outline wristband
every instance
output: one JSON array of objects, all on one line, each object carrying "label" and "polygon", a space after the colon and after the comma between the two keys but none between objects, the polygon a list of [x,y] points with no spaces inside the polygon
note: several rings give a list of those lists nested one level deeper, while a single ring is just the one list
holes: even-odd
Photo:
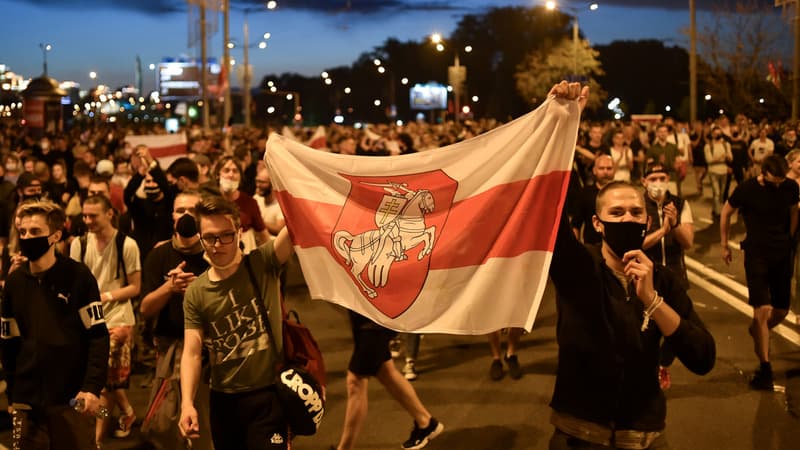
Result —
[{"label": "wristband", "polygon": [[663,297],[660,296],[656,290],[652,303],[647,307],[643,313],[643,321],[641,331],[644,332],[648,327],[651,315],[661,306],[664,301]]}]

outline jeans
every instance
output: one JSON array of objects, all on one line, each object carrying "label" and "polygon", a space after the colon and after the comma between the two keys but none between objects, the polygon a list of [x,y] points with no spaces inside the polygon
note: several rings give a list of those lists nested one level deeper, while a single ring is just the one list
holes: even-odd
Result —
[{"label": "jeans", "polygon": [[714,215],[719,215],[721,211],[722,205],[722,197],[726,179],[728,174],[717,174],[709,172],[708,176],[710,180],[712,189],[712,200],[713,202],[712,211]]}]

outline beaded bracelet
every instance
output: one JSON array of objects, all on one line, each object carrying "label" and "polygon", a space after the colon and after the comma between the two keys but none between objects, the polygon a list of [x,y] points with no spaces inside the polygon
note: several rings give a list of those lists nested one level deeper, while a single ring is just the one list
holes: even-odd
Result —
[{"label": "beaded bracelet", "polygon": [[649,307],[644,311],[643,316],[643,321],[641,331],[644,332],[648,327],[651,315],[654,313],[657,308],[659,308],[664,301],[663,297],[659,295],[657,291],[656,291]]}]

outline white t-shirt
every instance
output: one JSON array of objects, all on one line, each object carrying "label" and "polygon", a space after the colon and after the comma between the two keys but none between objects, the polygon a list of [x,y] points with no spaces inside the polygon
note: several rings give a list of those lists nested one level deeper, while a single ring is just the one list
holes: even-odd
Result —
[{"label": "white t-shirt", "polygon": [[[98,286],[101,293],[117,289],[123,287],[124,278],[120,272],[120,278],[115,278],[118,260],[115,240],[116,232],[102,252],[98,252],[96,236],[94,233],[87,233],[87,247],[84,262],[89,268],[97,280]],[[123,326],[135,326],[135,318],[133,308],[129,298],[121,301],[103,302],[105,320],[108,328]],[[132,238],[126,236],[123,248],[123,260],[128,278],[132,274],[142,271],[138,246]],[[70,257],[74,260],[81,262],[81,241],[77,238],[72,241],[70,249]]]},{"label": "white t-shirt", "polygon": [[264,196],[257,194],[253,196],[257,203],[264,223],[268,226],[284,220],[284,216],[278,202],[274,200],[271,204],[267,205]]}]

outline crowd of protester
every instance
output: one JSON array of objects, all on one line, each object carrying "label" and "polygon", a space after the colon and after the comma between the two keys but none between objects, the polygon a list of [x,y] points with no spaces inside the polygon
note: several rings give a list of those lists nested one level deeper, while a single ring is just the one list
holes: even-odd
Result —
[{"label": "crowd of protester", "polygon": [[[144,147],[127,144],[126,135],[164,134],[162,127],[97,123],[35,138],[25,128],[11,123],[0,123],[0,240],[2,260],[0,279],[5,280],[10,271],[22,264],[18,232],[19,218],[15,211],[27,201],[46,198],[63,208],[66,216],[64,231],[59,237],[58,252],[88,264],[96,279],[109,278],[99,286],[101,301],[129,303],[111,335],[111,353],[120,346],[133,352],[114,374],[113,398],[104,398],[105,405],[119,404],[120,413],[114,436],[126,438],[136,416],[124,393],[131,366],[144,361],[154,332],[146,325],[162,313],[138,302],[159,287],[147,282],[147,257],[164,242],[172,241],[176,251],[186,254],[176,233],[188,239],[198,231],[181,233],[180,217],[193,208],[178,201],[182,194],[196,200],[203,194],[216,194],[237,206],[246,252],[276,237],[285,224],[262,159],[267,138],[273,132],[304,142],[322,151],[352,155],[387,156],[429,151],[474,137],[502,124],[489,119],[435,124],[417,122],[355,126],[330,125],[326,128],[256,128],[232,127],[224,131],[205,131],[195,125],[186,128],[188,154],[163,165]],[[800,143],[796,140],[800,125],[788,122],[755,122],[740,114],[732,121],[725,117],[688,124],[676,120],[583,122],[580,129],[567,205],[577,234],[583,226],[583,242],[600,242],[600,235],[589,226],[594,210],[582,211],[580,204],[594,205],[594,196],[612,179],[638,184],[652,175],[665,175],[652,183],[664,183],[675,197],[700,198],[707,178],[711,186],[712,220],[717,220],[732,187],[759,175],[762,162],[772,153],[789,159],[791,178],[800,180]],[[125,243],[124,283],[112,283],[116,278],[107,271],[116,265],[85,248],[95,241],[81,237],[90,234],[113,236],[116,230],[131,240]],[[515,380],[521,375],[516,349],[522,330],[510,331],[508,351],[502,355],[499,332],[489,336],[492,359],[489,373],[492,380],[503,378],[503,360]],[[659,217],[660,239],[681,224],[677,217],[691,217],[691,209],[680,207]],[[417,339],[406,359],[405,379],[412,380],[418,376],[414,364],[419,344]],[[198,258],[194,270],[185,277],[183,289],[206,268]],[[684,192],[683,183],[690,172],[695,178],[696,192]],[[96,440],[102,443],[109,425],[99,419]],[[184,276],[165,266],[161,275]],[[421,428],[439,426],[424,410],[431,424]],[[182,243],[199,249],[199,242]],[[679,245],[687,249],[685,235]]]}]

